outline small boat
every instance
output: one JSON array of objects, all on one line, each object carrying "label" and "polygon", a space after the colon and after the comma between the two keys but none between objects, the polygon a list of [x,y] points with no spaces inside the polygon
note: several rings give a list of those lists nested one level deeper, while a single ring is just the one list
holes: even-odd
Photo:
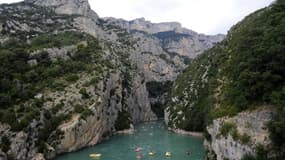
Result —
[{"label": "small boat", "polygon": [[100,158],[101,156],[101,154],[90,154],[89,156],[92,158]]},{"label": "small boat", "polygon": [[152,152],[147,153],[150,155],[148,156],[154,156],[155,154],[155,153],[151,151]]},{"label": "small boat", "polygon": [[138,152],[142,151],[142,148],[139,147],[134,150],[137,152]]},{"label": "small boat", "polygon": [[165,155],[167,157],[171,157],[171,152],[166,152]]},{"label": "small boat", "polygon": [[142,159],[143,157],[143,155],[141,154],[139,155],[137,155],[136,158],[138,159]]}]

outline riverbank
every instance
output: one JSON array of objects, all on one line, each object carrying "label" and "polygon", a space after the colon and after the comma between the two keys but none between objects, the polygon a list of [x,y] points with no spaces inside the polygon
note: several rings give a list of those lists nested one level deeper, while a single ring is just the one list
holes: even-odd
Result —
[{"label": "riverbank", "polygon": [[115,135],[120,134],[134,134],[134,132],[135,130],[133,125],[131,123],[130,128],[131,129],[120,130],[122,131],[117,131],[116,130]]},{"label": "riverbank", "polygon": [[201,132],[196,132],[186,131],[181,129],[177,129],[169,128],[167,129],[177,134],[184,135],[188,135],[197,137],[204,138],[203,133]]}]

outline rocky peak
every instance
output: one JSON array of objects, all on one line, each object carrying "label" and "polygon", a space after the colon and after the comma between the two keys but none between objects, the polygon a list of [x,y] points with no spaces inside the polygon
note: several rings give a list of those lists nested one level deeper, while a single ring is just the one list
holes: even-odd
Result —
[{"label": "rocky peak", "polygon": [[172,31],[181,32],[182,30],[183,29],[181,24],[177,22],[169,22],[157,23],[153,23],[149,21],[145,20],[145,18],[140,18],[129,21],[127,21],[123,19],[117,19],[108,17],[103,19],[113,22],[120,26],[129,30],[136,30],[143,31],[148,33],[153,34],[160,32]]},{"label": "rocky peak", "polygon": [[24,2],[30,3],[41,6],[52,7],[54,8],[56,13],[61,14],[66,14],[70,15],[74,14],[81,15],[91,18],[93,18],[97,19],[98,17],[98,15],[93,11],[92,11],[90,6],[88,0],[24,0]]},{"label": "rocky peak", "polygon": [[139,18],[129,21],[122,19],[118,19],[111,17],[106,17],[102,19],[106,20],[109,23],[117,25],[129,31],[136,30],[145,32],[149,34],[155,34],[165,32],[174,32],[179,34],[188,35],[193,36],[191,37],[196,37],[201,41],[205,42],[208,46],[212,47],[212,44],[215,44],[221,41],[225,38],[225,35],[220,34],[214,35],[210,35],[200,34],[192,30],[182,27],[181,23],[177,22],[171,22],[153,23],[149,21],[144,18]]}]

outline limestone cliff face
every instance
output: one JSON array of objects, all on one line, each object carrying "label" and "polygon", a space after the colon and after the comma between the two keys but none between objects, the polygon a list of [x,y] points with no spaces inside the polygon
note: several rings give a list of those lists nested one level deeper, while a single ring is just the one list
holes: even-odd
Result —
[{"label": "limestone cliff face", "polygon": [[90,18],[95,20],[99,18],[97,14],[93,11],[92,11],[88,2],[88,0],[59,0],[61,1],[55,0],[24,0],[24,2],[30,3],[41,6],[48,7],[52,7],[56,13],[60,14],[77,15],[82,15]]},{"label": "limestone cliff face", "polygon": [[160,32],[171,31],[171,30],[180,31],[182,30],[182,26],[180,23],[176,22],[172,22],[156,23],[152,23],[149,21],[145,20],[145,18],[141,18],[135,19],[131,21],[127,21],[122,19],[117,19],[110,17],[106,18],[103,19],[105,20],[109,20],[113,22],[118,23],[121,27],[125,28],[130,31],[130,30],[134,30],[143,31],[152,34]]},{"label": "limestone cliff face", "polygon": [[97,19],[98,17],[98,15],[93,11],[92,11],[88,2],[88,0],[24,0],[24,2],[30,3],[41,6],[50,7],[54,8],[55,12],[59,14],[61,14],[76,15],[76,14],[85,16],[93,19]]},{"label": "limestone cliff face", "polygon": [[130,32],[140,31],[150,35],[155,36],[151,39],[159,40],[160,44],[166,53],[175,53],[181,56],[185,56],[191,59],[195,57],[200,54],[207,49],[211,48],[212,46],[221,41],[226,37],[220,34],[211,36],[202,34],[198,34],[198,33],[188,29],[183,28],[181,24],[177,22],[173,22],[153,23],[142,18],[136,19],[131,21],[127,21],[123,19],[108,18],[104,18],[108,23],[117,25],[125,29]]},{"label": "limestone cliff face", "polygon": [[[271,142],[269,137],[269,133],[267,124],[271,121],[273,117],[276,112],[272,107],[264,107],[253,111],[248,111],[240,113],[236,116],[230,118],[226,117],[214,120],[212,125],[208,126],[207,130],[210,135],[211,139],[210,141],[205,140],[204,144],[209,151],[207,159],[213,159],[222,160],[226,159],[233,160],[237,160],[241,159],[246,154],[256,154],[256,148],[259,144],[266,148],[270,148]],[[233,124],[234,127],[229,130],[228,133],[220,134],[227,124]]]},{"label": "limestone cliff face", "polygon": [[[84,119],[81,118],[80,114],[74,114],[70,120],[60,125],[58,128],[64,132],[63,138],[52,150],[58,154],[62,153],[67,152],[75,151],[83,147],[95,145],[103,139],[108,137],[112,135],[116,130],[114,127],[115,122],[118,117],[118,112],[124,108],[126,110],[130,113],[133,123],[144,121],[154,120],[157,118],[151,110],[149,102],[146,95],[146,89],[141,87],[134,84],[135,90],[131,94],[127,94],[127,98],[124,103],[120,98],[120,93],[123,92],[123,87],[118,85],[121,81],[119,74],[112,74],[106,82],[106,86],[104,86],[102,82],[98,87],[99,91],[95,94],[102,95],[96,98],[92,104],[91,102],[88,107],[94,114],[89,116]],[[140,83],[141,81],[138,76],[134,81],[134,83]],[[115,93],[111,93],[112,89]],[[73,99],[70,96],[69,100]],[[51,154],[52,159],[53,154]],[[96,97],[96,95],[92,96]]]}]

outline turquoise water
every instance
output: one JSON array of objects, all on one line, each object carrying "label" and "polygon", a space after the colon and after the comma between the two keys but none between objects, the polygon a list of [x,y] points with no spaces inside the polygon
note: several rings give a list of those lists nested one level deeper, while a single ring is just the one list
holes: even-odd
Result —
[{"label": "turquoise water", "polygon": [[[157,122],[150,122],[137,125],[135,129],[135,133],[130,135],[118,135],[114,136],[108,140],[101,143],[93,147],[87,148],[77,152],[65,154],[55,159],[56,160],[93,160],[89,156],[89,154],[96,153],[102,154],[100,160],[136,160],[137,152],[136,154],[135,150],[138,146],[142,148],[143,160],[204,160],[205,150],[203,147],[203,139],[195,137],[178,135],[171,132],[167,131],[162,121]],[[170,151],[172,154],[172,156],[168,158],[164,155],[166,151]],[[152,150],[156,153],[155,156],[151,157],[147,153]],[[190,151],[189,155],[186,153]]]}]

